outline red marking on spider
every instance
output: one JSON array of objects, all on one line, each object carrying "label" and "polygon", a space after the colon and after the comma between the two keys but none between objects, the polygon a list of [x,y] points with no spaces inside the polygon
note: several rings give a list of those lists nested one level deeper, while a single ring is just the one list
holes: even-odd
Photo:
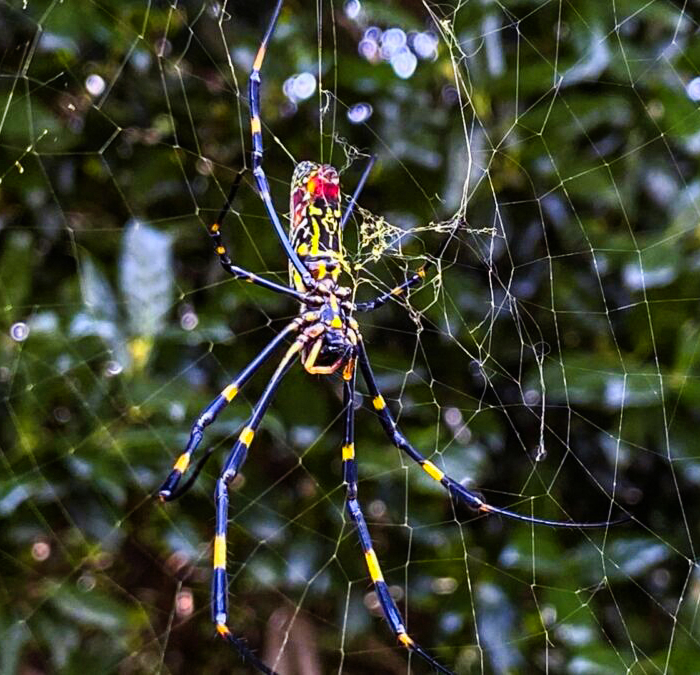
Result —
[{"label": "red marking on spider", "polygon": [[297,188],[297,189],[293,191],[292,196],[293,208],[296,212],[302,204],[304,200],[305,191],[301,188]]},{"label": "red marking on spider", "polygon": [[328,201],[329,200],[337,201],[339,196],[339,186],[337,182],[326,180],[321,176],[317,175],[308,180],[307,187],[308,192],[315,198],[323,198]]}]

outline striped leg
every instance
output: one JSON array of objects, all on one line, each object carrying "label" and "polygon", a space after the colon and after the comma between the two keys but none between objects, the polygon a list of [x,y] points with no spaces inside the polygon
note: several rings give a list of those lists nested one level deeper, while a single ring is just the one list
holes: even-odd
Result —
[{"label": "striped leg", "polygon": [[187,491],[192,485],[211,453],[204,456],[198,464],[189,481],[180,490],[176,490],[179,482],[189,465],[193,454],[202,440],[205,428],[215,420],[218,415],[233,399],[248,380],[287,336],[298,331],[302,321],[298,319],[288,324],[258,355],[202,412],[193,425],[185,450],[175,462],[173,469],[162,485],[158,493],[161,501],[170,501],[179,497]]},{"label": "striped leg", "polygon": [[412,459],[432,478],[440,483],[449,493],[453,498],[482,513],[496,513],[509,518],[535,524],[566,528],[602,528],[622,522],[630,518],[623,518],[619,520],[581,523],[572,521],[557,521],[526,516],[512,511],[491,505],[485,502],[475,493],[465,488],[458,482],[446,474],[414,448],[399,429],[378,388],[363,342],[359,341],[358,347],[360,367],[372,398],[373,407],[379,415],[382,426],[385,432],[395,446],[404,452]]},{"label": "striped leg", "polygon": [[382,294],[376,298],[370,301],[356,304],[355,310],[359,312],[367,312],[372,311],[382,306],[392,298],[402,295],[406,290],[418,285],[422,284],[425,278],[427,269],[433,264],[432,261],[428,261],[413,273],[411,277],[401,284],[398,285],[391,290]]},{"label": "striped leg", "polygon": [[221,475],[217,481],[215,494],[216,514],[216,525],[214,545],[212,591],[212,616],[217,632],[237,649],[243,658],[264,673],[273,674],[245,645],[240,639],[232,635],[228,627],[226,556],[226,544],[229,506],[228,485],[235,478],[246,459],[249,448],[255,433],[282,379],[293,363],[293,359],[303,347],[305,338],[301,335],[286,352],[254,408],[250,418],[235,443],[223,467]]},{"label": "striped leg", "polygon": [[361,312],[367,312],[372,311],[384,305],[393,297],[397,297],[403,294],[409,289],[423,284],[427,273],[430,268],[435,265],[435,260],[440,260],[444,254],[447,247],[452,238],[453,230],[446,236],[440,247],[433,258],[429,259],[405,281],[395,287],[391,290],[382,294],[370,301],[356,304],[355,310]]},{"label": "striped leg", "polygon": [[215,249],[223,269],[237,279],[242,279],[276,292],[290,296],[300,301],[304,301],[304,295],[295,289],[268,280],[233,264],[229,256],[220,231],[224,220],[230,209],[246,169],[244,169],[238,172],[225,202],[216,220],[209,228],[209,232],[214,244]]},{"label": "striped leg", "polygon": [[354,446],[354,405],[355,375],[353,370],[351,377],[344,382],[345,432],[342,452],[344,481],[346,485],[347,497],[347,508],[350,516],[356,527],[371,579],[386,621],[400,643],[409,650],[414,652],[431,665],[436,671],[452,675],[452,672],[437,662],[408,635],[400,612],[391,596],[380,567],[363,513],[357,498],[357,469]]},{"label": "striped leg", "polygon": [[269,42],[274,32],[283,2],[283,0],[278,0],[266,32],[257,52],[249,80],[249,100],[251,120],[252,143],[253,147],[252,154],[253,172],[259,194],[278,237],[287,256],[300,276],[305,287],[310,290],[315,286],[315,282],[310,272],[302,263],[291,245],[278,216],[271,199],[268,181],[262,165],[263,153],[263,141],[260,114],[260,88],[261,82],[260,71]]}]

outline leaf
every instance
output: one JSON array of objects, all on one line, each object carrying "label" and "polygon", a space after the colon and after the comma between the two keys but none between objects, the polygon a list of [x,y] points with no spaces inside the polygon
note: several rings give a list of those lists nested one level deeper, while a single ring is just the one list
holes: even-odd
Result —
[{"label": "leaf", "polygon": [[130,322],[131,333],[136,336],[143,336],[147,337],[157,335],[163,328],[166,315],[172,306],[173,286],[171,237],[139,221],[133,220],[126,226],[122,242],[122,252],[120,262],[120,287],[125,300]]},{"label": "leaf", "polygon": [[98,268],[88,254],[83,253],[81,262],[83,267],[79,276],[83,300],[89,314],[97,319],[115,322],[118,317],[117,305],[111,288],[106,278]]},{"label": "leaf", "polygon": [[35,636],[40,637],[41,641],[49,647],[54,664],[60,668],[60,673],[65,673],[72,654],[80,653],[80,643],[81,633],[76,624],[69,624],[60,617],[55,615],[51,616],[47,614],[38,614],[31,625]]},{"label": "leaf", "polygon": [[9,516],[23,503],[29,499],[36,498],[42,492],[40,480],[35,480],[26,479],[22,481],[9,480],[0,484],[0,516]]},{"label": "leaf", "polygon": [[130,612],[122,605],[109,596],[97,590],[81,590],[67,583],[55,587],[51,599],[52,604],[66,617],[81,624],[110,631],[121,630],[127,627],[137,617],[132,617]]},{"label": "leaf", "polygon": [[123,334],[120,328],[118,306],[112,289],[106,277],[88,254],[84,252],[81,257],[81,272],[79,276],[81,290],[85,311],[79,312],[72,319],[69,330],[71,336],[78,338],[93,336],[101,338],[111,349],[115,359],[123,366],[129,365],[130,361]]},{"label": "leaf", "polygon": [[[668,560],[670,554],[669,547],[655,539],[647,537],[637,537],[617,540],[608,545],[606,556],[610,562],[606,567],[607,581],[613,583],[638,578],[649,572]],[[580,567],[581,575],[586,575],[593,584],[601,579],[600,556],[593,550],[582,545],[575,556],[570,556]]]},{"label": "leaf", "polygon": [[477,589],[479,611],[477,615],[480,636],[488,654],[494,672],[499,673],[513,672],[523,661],[522,655],[516,646],[513,630],[517,614],[514,607],[508,602],[508,595],[498,586],[491,583],[481,583]]},{"label": "leaf", "polygon": [[27,231],[10,232],[5,245],[5,250],[0,260],[0,300],[7,315],[14,319],[19,316],[23,305],[27,302],[27,298],[31,285],[32,264],[34,256],[31,234]]},{"label": "leaf", "polygon": [[589,42],[587,46],[586,53],[565,72],[562,79],[562,86],[571,86],[582,81],[594,81],[604,72],[610,61],[611,55],[606,42],[604,33],[599,28],[594,28],[591,32]]},{"label": "leaf", "polygon": [[0,649],[0,675],[13,675],[18,672],[19,661],[23,645],[30,639],[31,635],[26,623],[16,620],[16,617],[12,617],[0,616],[0,635],[2,635],[2,649]]}]

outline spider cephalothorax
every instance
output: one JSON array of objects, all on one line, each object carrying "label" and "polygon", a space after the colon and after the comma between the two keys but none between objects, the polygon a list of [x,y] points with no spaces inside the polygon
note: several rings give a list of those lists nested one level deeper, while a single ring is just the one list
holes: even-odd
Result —
[{"label": "spider cephalothorax", "polygon": [[301,332],[309,337],[310,341],[304,345],[301,356],[304,367],[311,374],[329,375],[337,371],[341,366],[345,366],[344,375],[346,379],[352,375],[359,333],[358,324],[346,310],[347,304],[342,299],[348,296],[349,289],[340,286],[329,276],[320,281],[315,290],[315,294],[302,306],[302,310],[316,306],[308,311],[302,311],[302,317],[311,323]]},{"label": "spider cephalothorax", "polygon": [[344,416],[343,471],[348,515],[356,529],[370,577],[383,615],[400,644],[418,655],[437,671],[451,674],[408,635],[401,614],[385,583],[358,497],[358,482],[354,437],[356,363],[365,382],[372,405],[390,442],[446,490],[453,500],[484,514],[495,513],[527,523],[572,528],[609,526],[613,521],[586,523],[544,520],[487,504],[478,494],[464,487],[416,449],[402,433],[380,391],[353,312],[369,312],[422,283],[430,266],[442,257],[457,228],[446,235],[436,254],[398,285],[367,302],[354,303],[349,288],[338,283],[341,272],[346,268],[341,233],[372,166],[371,160],[343,214],[338,173],[332,166],[303,160],[295,167],[290,194],[290,228],[288,237],[273,205],[262,161],[263,141],[260,117],[260,71],[283,1],[279,0],[257,54],[248,84],[251,116],[253,174],[261,200],[290,264],[291,285],[285,286],[232,264],[219,231],[244,173],[240,171],[216,222],[209,227],[222,267],[232,275],[299,301],[301,311],[263,348],[255,359],[204,409],[192,427],[187,446],[158,492],[162,500],[168,501],[183,495],[193,484],[212,451],[208,451],[199,461],[186,482],[178,490],[178,485],[202,439],[205,430],[282,343],[292,340],[223,464],[216,486],[216,532],[213,549],[212,615],[218,633],[236,647],[245,660],[261,672],[274,675],[274,671],[264,664],[228,627],[226,556],[226,536],[228,521],[228,487],[245,463],[251,443],[279,384],[298,356],[308,373],[326,375],[342,371]]}]

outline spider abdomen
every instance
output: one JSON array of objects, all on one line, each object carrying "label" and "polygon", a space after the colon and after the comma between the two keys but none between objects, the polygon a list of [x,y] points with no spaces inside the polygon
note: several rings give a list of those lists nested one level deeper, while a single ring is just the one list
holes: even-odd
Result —
[{"label": "spider abdomen", "polygon": [[[302,263],[317,281],[330,275],[335,282],[340,274],[343,260],[342,231],[340,226],[341,218],[341,203],[338,171],[334,167],[307,161],[298,164],[294,171],[290,193],[290,237],[292,246]],[[290,279],[298,290],[304,290],[297,270],[290,266]]]}]

